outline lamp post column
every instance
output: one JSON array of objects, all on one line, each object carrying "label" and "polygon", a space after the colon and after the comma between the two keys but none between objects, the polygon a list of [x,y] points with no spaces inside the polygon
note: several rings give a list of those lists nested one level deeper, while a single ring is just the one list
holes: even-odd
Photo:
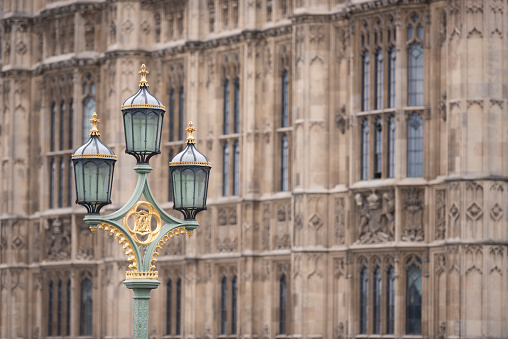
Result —
[{"label": "lamp post column", "polygon": [[148,339],[149,327],[148,329],[149,321],[149,302],[151,290],[157,288],[160,283],[157,279],[129,279],[124,281],[126,287],[133,290],[134,294],[133,298],[134,300],[134,339]]}]

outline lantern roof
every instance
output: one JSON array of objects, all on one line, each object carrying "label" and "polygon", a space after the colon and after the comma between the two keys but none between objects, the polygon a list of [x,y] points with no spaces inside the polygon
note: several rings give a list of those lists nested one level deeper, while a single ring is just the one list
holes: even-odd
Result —
[{"label": "lantern roof", "polygon": [[170,166],[175,165],[202,165],[211,167],[211,163],[208,158],[198,151],[195,145],[195,139],[192,134],[196,130],[193,126],[192,121],[189,121],[189,126],[186,130],[189,134],[187,138],[187,145],[185,149],[174,157],[169,164]]},{"label": "lantern roof", "polygon": [[141,79],[139,85],[139,90],[135,94],[130,97],[122,104],[121,109],[138,108],[153,108],[160,109],[165,111],[165,107],[162,102],[150,93],[148,89],[149,86],[146,77],[149,72],[145,70],[147,69],[144,63],[141,67],[141,71],[137,72],[141,75]]},{"label": "lantern roof", "polygon": [[92,128],[90,132],[90,138],[81,146],[73,153],[72,158],[104,158],[117,159],[117,157],[113,151],[100,140],[100,134],[97,125],[100,121],[97,117],[97,115],[94,111],[93,117],[90,121],[92,124]]}]

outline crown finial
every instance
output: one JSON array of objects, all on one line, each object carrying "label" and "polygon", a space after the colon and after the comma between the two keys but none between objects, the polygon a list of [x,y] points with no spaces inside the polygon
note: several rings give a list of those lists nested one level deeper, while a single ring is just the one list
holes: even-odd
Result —
[{"label": "crown finial", "polygon": [[142,70],[138,72],[141,76],[141,81],[140,79],[139,87],[143,87],[144,86],[149,87],[146,76],[150,73],[147,70],[146,72],[146,68],[145,64],[142,64],[141,69]]},{"label": "crown finial", "polygon": [[92,135],[99,136],[100,136],[99,129],[98,131],[97,124],[101,122],[99,121],[101,120],[97,119],[97,114],[95,111],[93,114],[93,119],[90,119],[90,121],[92,124],[93,125],[91,130],[90,131],[89,135],[92,136]]},{"label": "crown finial", "polygon": [[189,134],[187,138],[187,144],[195,144],[195,139],[192,134],[195,130],[196,132],[196,128],[193,127],[193,124],[191,120],[189,123],[189,125],[186,129],[186,130]]}]

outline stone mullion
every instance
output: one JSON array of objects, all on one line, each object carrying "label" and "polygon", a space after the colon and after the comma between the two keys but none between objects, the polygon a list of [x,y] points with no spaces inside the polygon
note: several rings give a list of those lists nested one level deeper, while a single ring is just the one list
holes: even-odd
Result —
[{"label": "stone mullion", "polygon": [[243,140],[242,148],[243,154],[250,154],[253,156],[245,156],[241,157],[241,162],[242,186],[244,189],[242,193],[244,197],[252,197],[259,192],[260,184],[259,180],[260,176],[260,170],[255,159],[258,159],[262,151],[261,145],[257,140],[261,139],[259,129],[262,125],[262,119],[255,114],[257,106],[256,97],[256,82],[255,75],[257,71],[256,67],[254,46],[255,40],[247,41],[251,46],[243,48],[249,50],[243,53],[243,66],[241,69],[243,72],[241,87],[241,113],[243,112],[240,123],[241,128],[246,136]]}]

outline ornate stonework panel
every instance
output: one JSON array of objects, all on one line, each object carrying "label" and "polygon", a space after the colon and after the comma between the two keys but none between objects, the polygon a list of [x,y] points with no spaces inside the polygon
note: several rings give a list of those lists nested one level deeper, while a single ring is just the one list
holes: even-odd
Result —
[{"label": "ornate stonework panel", "polygon": [[439,189],[435,191],[435,221],[434,219],[435,227],[435,239],[440,240],[444,239],[446,234],[446,189]]},{"label": "ornate stonework panel", "polygon": [[52,261],[57,260],[70,259],[71,251],[71,226],[70,219],[65,219],[56,218],[52,219],[44,219],[45,239],[45,259]]},{"label": "ornate stonework panel", "polygon": [[355,194],[354,199],[356,206],[356,218],[358,239],[355,243],[364,244],[371,244],[385,242],[394,240],[395,230],[395,197],[393,191],[377,192],[373,190],[370,194],[366,193],[359,193]]},{"label": "ornate stonework panel", "polygon": [[412,189],[406,189],[401,191],[403,208],[402,219],[402,232],[401,239],[404,241],[424,241],[424,222],[423,224],[425,203],[424,198],[425,189],[410,188]]},{"label": "ornate stonework panel", "polygon": [[341,245],[345,245],[345,224],[346,226],[345,219],[346,219],[345,214],[346,214],[345,207],[345,198],[336,198],[335,201],[335,244]]}]

